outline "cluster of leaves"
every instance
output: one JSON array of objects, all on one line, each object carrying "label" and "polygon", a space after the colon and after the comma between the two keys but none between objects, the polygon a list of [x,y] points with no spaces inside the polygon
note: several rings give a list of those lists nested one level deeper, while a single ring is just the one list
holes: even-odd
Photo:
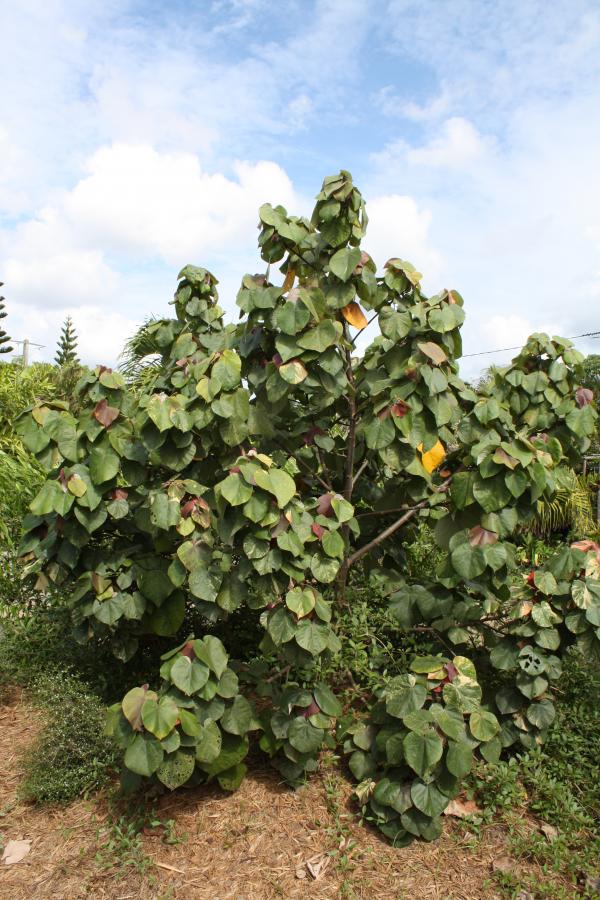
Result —
[{"label": "cluster of leaves", "polygon": [[163,655],[160,673],[163,681],[158,692],[151,690],[148,685],[132,688],[122,700],[109,708],[106,729],[124,751],[123,785],[130,790],[137,788],[143,778],[151,778],[172,790],[186,783],[199,784],[214,776],[224,790],[236,790],[246,773],[244,761],[249,748],[247,732],[258,727],[253,707],[239,692],[237,675],[228,665],[228,657],[222,643],[214,636],[208,635],[201,639],[190,638],[182,645]]},{"label": "cluster of leaves", "polygon": [[318,755],[323,746],[333,749],[336,745],[331,730],[337,717],[342,713],[341,704],[326,684],[315,684],[310,690],[289,682],[283,688],[270,691],[275,710],[268,710],[262,717],[263,732],[259,742],[261,749],[274,759],[275,765],[290,785],[298,786],[305,781],[306,775],[316,771],[318,764]]},{"label": "cluster of leaves", "polygon": [[488,760],[497,762],[501,749],[499,738],[500,725],[494,714],[481,706],[482,693],[473,664],[464,657],[447,658],[432,656],[414,658],[410,673],[393,678],[379,691],[369,719],[356,721],[351,724],[340,723],[340,730],[352,773],[359,781],[356,791],[365,818],[376,825],[398,846],[405,846],[418,836],[431,841],[441,834],[441,815],[450,801],[458,792],[461,781],[471,770],[476,749]]},{"label": "cluster of leaves", "polygon": [[[324,180],[311,220],[290,216],[283,207],[261,206],[259,243],[267,274],[244,276],[237,299],[242,321],[225,326],[213,274],[191,265],[182,269],[174,301],[176,318],[146,323],[144,344],[157,353],[150,380],[131,390],[121,374],[100,366],[79,381],[76,413],[59,401],[38,404],[18,422],[23,441],[49,473],[32,504],[22,549],[29,570],[42,590],[53,584],[67,586],[79,640],[103,639],[122,661],[131,659],[143,634],[176,635],[190,609],[216,624],[243,606],[256,611],[265,632],[257,651],[291,683],[272,689],[262,743],[293,783],[310,770],[336,703],[331,697],[322,708],[312,685],[314,673],[341,650],[333,613],[345,597],[349,574],[359,561],[379,595],[390,596],[390,613],[402,628],[425,631],[461,657],[474,655],[482,672],[495,667],[494,647],[513,634],[511,584],[516,564],[514,531],[533,516],[537,500],[555,496],[557,466],[586,451],[597,424],[590,390],[579,383],[581,357],[567,341],[534,334],[516,360],[477,392],[458,376],[464,301],[454,289],[427,298],[420,288],[421,275],[405,260],[390,258],[379,275],[374,261],[360,246],[367,224],[364,202],[347,171]],[[443,553],[437,570],[422,578],[408,566],[403,538],[417,517],[429,519]],[[157,772],[167,762],[161,737],[134,728],[135,748],[151,746]],[[520,635],[519,659],[531,667],[519,679],[541,703],[534,660]],[[355,341],[370,319],[377,320],[380,332],[360,359],[354,352]],[[177,732],[184,756],[193,760],[192,735]],[[270,280],[274,262],[282,275]]]},{"label": "cluster of leaves", "polygon": [[513,590],[514,605],[506,611],[506,618],[496,623],[504,634],[490,651],[490,662],[496,669],[507,673],[511,680],[503,685],[494,696],[497,709],[503,716],[502,739],[504,747],[519,741],[526,748],[531,749],[542,743],[556,715],[550,685],[562,675],[562,663],[557,653],[575,643],[586,658],[597,663],[600,659],[600,547],[590,541],[582,541],[558,550],[539,568],[530,572],[524,584]]}]

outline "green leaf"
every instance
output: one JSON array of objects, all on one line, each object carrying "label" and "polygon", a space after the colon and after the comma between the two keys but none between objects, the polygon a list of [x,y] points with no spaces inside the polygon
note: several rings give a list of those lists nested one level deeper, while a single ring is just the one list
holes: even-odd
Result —
[{"label": "green leaf", "polygon": [[331,258],[329,264],[329,270],[344,282],[348,281],[355,269],[361,260],[361,251],[357,248],[344,248],[337,251]]},{"label": "green leaf", "polygon": [[186,608],[185,597],[181,591],[177,591],[168,598],[156,609],[152,610],[148,618],[148,623],[156,635],[167,637],[176,634],[184,621]]},{"label": "green leaf", "polygon": [[310,588],[304,588],[296,587],[287,592],[285,600],[287,607],[299,617],[297,618],[302,618],[310,613],[315,607],[316,601],[315,592]]},{"label": "green leaf", "polygon": [[328,716],[339,717],[342,713],[342,706],[329,687],[323,684],[319,684],[314,687],[313,691],[315,699],[320,709]]},{"label": "green leaf", "polygon": [[412,784],[411,791],[411,798],[416,808],[425,814],[433,818],[439,816],[447,806],[450,798],[441,792],[434,782],[427,784],[420,781],[416,781]]},{"label": "green leaf", "polygon": [[130,724],[133,729],[138,731],[142,731],[142,708],[147,699],[157,700],[157,694],[143,687],[135,687],[128,692],[123,699],[121,705],[124,716]]},{"label": "green leaf", "polygon": [[238,506],[247,502],[251,497],[253,492],[251,487],[245,482],[239,473],[233,473],[228,476],[215,487],[220,490],[222,495],[228,502],[231,506]]},{"label": "green leaf", "polygon": [[247,766],[242,763],[238,763],[238,764],[217,775],[217,779],[221,788],[226,791],[233,792],[239,788],[247,772]]},{"label": "green leaf", "polygon": [[274,314],[274,320],[275,326],[285,333],[292,336],[303,330],[310,320],[310,313],[304,304],[289,299],[283,306],[278,308]]},{"label": "green leaf", "polygon": [[220,720],[221,727],[226,731],[232,734],[241,736],[245,735],[252,725],[254,717],[252,706],[245,697],[239,695],[235,697],[231,706],[227,708]]},{"label": "green leaf", "polygon": [[386,691],[386,711],[391,715],[397,718],[402,718],[412,711],[420,709],[425,702],[427,695],[427,690],[425,686],[417,681],[414,675],[401,675],[391,681]]},{"label": "green leaf", "polygon": [[280,469],[274,468],[268,471],[259,468],[255,475],[255,480],[257,485],[275,496],[280,509],[283,509],[292,498],[296,491],[296,485],[293,479],[288,473]]},{"label": "green leaf", "polygon": [[[328,319],[326,319],[313,328],[304,333],[297,341],[297,345],[303,349],[322,353],[329,347],[336,343],[341,336],[342,330],[340,323],[335,323]],[[338,328],[334,327],[338,324]]]},{"label": "green leaf", "polygon": [[294,359],[281,365],[278,370],[280,377],[288,383],[294,385],[302,383],[307,377],[308,373],[305,367],[301,361],[297,359]]},{"label": "green leaf", "polygon": [[184,751],[178,751],[167,756],[156,771],[157,778],[170,790],[174,790],[187,782],[193,774],[195,767],[195,760],[193,755]]},{"label": "green leaf", "polygon": [[311,655],[316,656],[325,650],[328,645],[330,632],[327,626],[303,619],[299,622],[295,632],[295,639],[299,646],[308,651]]},{"label": "green leaf", "polygon": [[208,635],[200,640],[194,640],[193,646],[196,656],[212,670],[219,679],[227,667],[228,660],[228,656],[222,643],[216,636]]},{"label": "green leaf", "polygon": [[310,565],[311,571],[314,576],[319,582],[327,584],[334,582],[340,567],[340,563],[339,559],[325,558],[318,554],[314,554],[311,559]]},{"label": "green leaf", "polygon": [[222,741],[222,737],[220,729],[214,721],[208,720],[201,728],[195,751],[197,762],[204,764],[211,764],[216,761],[221,753]]},{"label": "green leaf", "polygon": [[179,709],[173,700],[167,697],[163,697],[158,702],[153,699],[146,699],[142,707],[141,716],[144,727],[153,734],[160,740],[166,737],[174,727],[179,715]]},{"label": "green leaf", "polygon": [[472,713],[470,717],[469,724],[471,732],[476,739],[483,742],[489,741],[499,732],[500,728],[499,724],[495,716],[491,713],[484,710],[479,710]]},{"label": "green leaf", "polygon": [[443,666],[449,662],[447,658],[436,656],[425,656],[421,657],[415,657],[412,662],[410,667],[412,671],[421,674],[426,674],[439,671]]},{"label": "green leaf", "polygon": [[198,691],[205,685],[208,680],[210,672],[209,668],[198,660],[192,660],[187,656],[180,655],[177,659],[171,669],[170,674],[170,679],[176,687],[180,689],[183,693],[189,696]]},{"label": "green leaf", "polygon": [[211,776],[217,775],[230,769],[242,761],[246,756],[248,752],[249,744],[247,737],[241,737],[231,734],[223,734],[222,741],[221,750],[218,757],[209,764],[202,763],[201,767]]},{"label": "green leaf", "polygon": [[348,522],[354,515],[354,509],[353,505],[339,494],[334,494],[331,499],[331,505],[338,522],[343,523]]},{"label": "green leaf", "polygon": [[446,766],[451,774],[459,778],[466,776],[471,770],[473,759],[472,747],[466,742],[458,742],[451,740],[448,743],[448,748],[446,758]]},{"label": "green leaf", "polygon": [[468,541],[460,544],[451,551],[451,561],[454,568],[459,575],[468,580],[472,580],[478,577],[485,571],[486,565],[485,558],[482,550],[478,547],[472,547]]},{"label": "green leaf", "polygon": [[101,484],[114,478],[119,471],[120,465],[120,459],[118,455],[104,446],[92,447],[89,460],[89,465],[90,477],[95,484]]},{"label": "green leaf", "polygon": [[220,589],[223,577],[222,573],[216,573],[202,568],[198,568],[191,572],[188,578],[189,589],[192,594],[202,600],[209,602],[215,602]]},{"label": "green leaf", "polygon": [[534,584],[538,590],[547,595],[553,595],[557,589],[557,582],[553,575],[549,572],[541,570],[537,570],[534,574]]},{"label": "green leaf", "polygon": [[432,770],[442,757],[443,751],[443,740],[432,730],[422,733],[410,732],[403,740],[404,755],[407,763],[416,773],[422,777]]},{"label": "green leaf", "polygon": [[554,705],[550,699],[544,699],[540,701],[532,703],[527,707],[526,714],[527,719],[535,726],[540,729],[548,728],[553,722],[555,717],[555,710]]},{"label": "green leaf", "polygon": [[160,743],[156,738],[143,734],[136,734],[132,742],[128,747],[125,753],[124,762],[126,767],[135,773],[142,776],[149,777],[156,771],[162,762],[164,757],[164,751]]},{"label": "green leaf", "polygon": [[459,677],[454,679],[452,683],[443,685],[443,695],[446,705],[452,709],[456,709],[463,713],[469,713],[476,712],[479,708],[482,694],[481,687],[476,683]]},{"label": "green leaf", "polygon": [[301,716],[295,718],[291,724],[288,733],[288,739],[293,748],[302,753],[313,753],[319,750],[324,739],[325,733],[323,729],[312,726],[305,717]]}]

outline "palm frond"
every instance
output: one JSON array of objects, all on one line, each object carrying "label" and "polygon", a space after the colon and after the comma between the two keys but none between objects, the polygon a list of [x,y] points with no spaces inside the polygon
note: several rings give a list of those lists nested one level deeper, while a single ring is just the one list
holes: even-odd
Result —
[{"label": "palm frond", "polygon": [[162,370],[162,353],[156,339],[157,327],[169,320],[150,315],[145,321],[127,341],[119,357],[119,369],[131,386],[149,388]]},{"label": "palm frond", "polygon": [[592,489],[594,476],[584,476],[567,467],[558,467],[556,471],[556,491],[552,500],[539,500],[531,528],[539,535],[546,537],[556,532],[570,530],[576,537],[588,537],[596,534],[600,528],[595,516]]}]

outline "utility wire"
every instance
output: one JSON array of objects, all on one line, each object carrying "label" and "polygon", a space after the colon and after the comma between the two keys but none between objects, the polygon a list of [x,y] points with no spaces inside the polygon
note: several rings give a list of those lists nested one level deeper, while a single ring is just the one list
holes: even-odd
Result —
[{"label": "utility wire", "polygon": [[[463,354],[461,358],[472,357],[482,355],[486,355],[522,349],[522,345],[492,350],[475,352],[476,353]],[[600,337],[600,331],[595,331],[593,332],[585,333],[580,335],[567,337],[566,340],[574,340],[587,337]]]}]

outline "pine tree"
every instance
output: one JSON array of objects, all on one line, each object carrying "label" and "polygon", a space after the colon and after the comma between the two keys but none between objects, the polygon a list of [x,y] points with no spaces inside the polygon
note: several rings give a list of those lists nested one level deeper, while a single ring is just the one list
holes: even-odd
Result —
[{"label": "pine tree", "polygon": [[[0,324],[0,354],[9,353],[14,349],[10,346],[4,346],[10,343],[10,336],[4,331]],[[4,297],[0,295],[0,320],[6,318],[7,314],[4,310]],[[0,282],[0,288],[4,284]]]},{"label": "pine tree", "polygon": [[70,315],[65,320],[57,346],[57,353],[55,357],[55,362],[57,366],[62,366],[79,363],[79,361],[76,350],[77,348],[77,336]]}]

